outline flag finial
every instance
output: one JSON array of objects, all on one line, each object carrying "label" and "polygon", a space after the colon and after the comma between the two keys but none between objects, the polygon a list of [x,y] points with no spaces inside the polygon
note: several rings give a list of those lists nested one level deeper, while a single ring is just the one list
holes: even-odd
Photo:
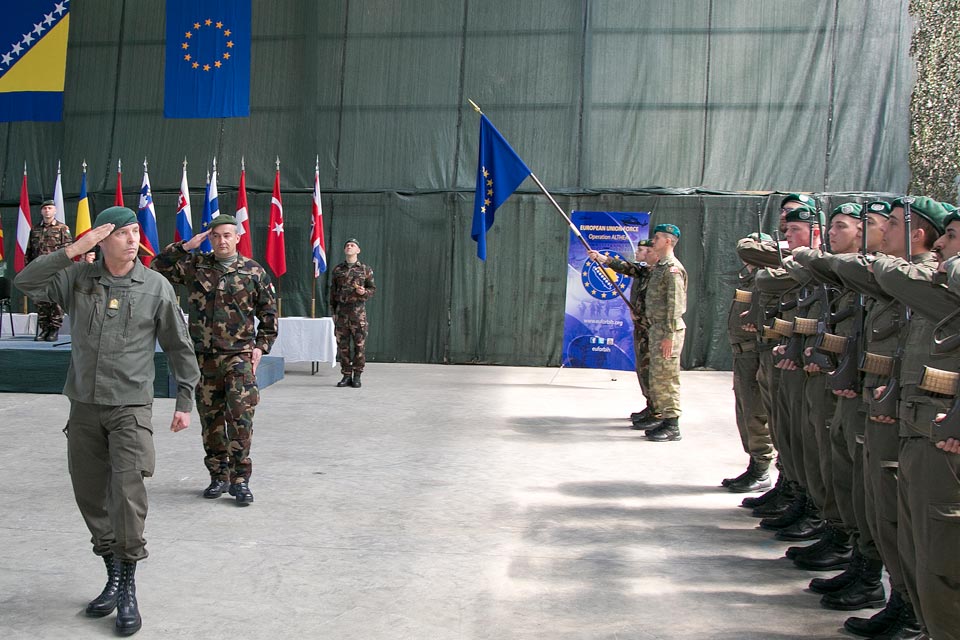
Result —
[{"label": "flag finial", "polygon": [[117,165],[118,169],[118,173],[120,173],[122,171],[122,167],[121,160],[119,157]]},{"label": "flag finial", "polygon": [[276,169],[279,173],[280,168],[280,164],[279,157],[278,155],[276,158]]},{"label": "flag finial", "polygon": [[214,174],[216,172],[217,162],[216,156],[214,156],[213,161],[213,170]]},{"label": "flag finial", "polygon": [[147,171],[148,161],[147,163],[147,158],[145,155],[143,163],[144,170],[145,172]]},{"label": "flag finial", "polygon": [[319,155],[317,155],[316,160],[315,169],[315,173],[319,173]]},{"label": "flag finial", "polygon": [[241,171],[245,171],[245,158],[243,155],[241,158]]},{"label": "flag finial", "polygon": [[24,163],[24,171],[23,173],[26,177],[27,173],[27,164],[25,160]]},{"label": "flag finial", "polygon": [[182,166],[184,170],[186,170],[188,162],[187,163],[187,158],[185,155]]},{"label": "flag finial", "polygon": [[473,100],[468,98],[468,101],[475,111],[480,114],[483,115],[483,113],[480,108]]},{"label": "flag finial", "polygon": [[88,165],[87,164],[85,160],[86,159],[83,159],[82,164],[82,169],[85,174]]},{"label": "flag finial", "polygon": [[61,172],[61,161],[62,160],[58,159],[58,166],[57,173],[60,174]]}]

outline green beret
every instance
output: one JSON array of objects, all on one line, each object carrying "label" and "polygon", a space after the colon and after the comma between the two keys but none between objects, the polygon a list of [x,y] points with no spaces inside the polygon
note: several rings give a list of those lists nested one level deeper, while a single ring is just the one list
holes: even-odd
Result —
[{"label": "green beret", "polygon": [[[911,212],[920,216],[932,224],[935,229],[941,234],[945,232],[946,219],[949,214],[946,208],[939,202],[927,197],[916,197],[911,206]],[[903,198],[898,198],[891,203],[894,208],[899,207],[904,208]]]},{"label": "green beret", "polygon": [[960,211],[953,211],[948,214],[944,221],[944,229],[949,226],[952,222],[960,221]]},{"label": "green beret", "polygon": [[354,238],[348,238],[344,243],[344,248],[345,248],[347,244],[352,243],[358,246],[359,249],[359,242]]},{"label": "green beret", "polygon": [[848,202],[849,203],[844,203],[834,208],[830,215],[830,219],[837,215],[846,215],[860,220],[862,216],[862,206],[856,203]]},{"label": "green beret", "polygon": [[956,206],[951,203],[947,202],[941,202],[940,204],[946,209],[948,213],[952,213],[958,210]]},{"label": "green beret", "polygon": [[54,206],[55,208],[56,204],[55,201],[51,199],[46,199],[48,200],[44,200],[41,204],[41,208],[45,206]]},{"label": "green beret", "polygon": [[813,197],[806,194],[794,193],[789,193],[781,200],[781,208],[790,202],[796,202],[809,207],[814,210],[816,209],[816,203]]},{"label": "green beret", "polygon": [[874,213],[882,216],[888,219],[892,208],[890,204],[884,201],[872,201],[867,204],[866,207],[868,213]]},{"label": "green beret", "polygon": [[117,228],[138,223],[136,216],[133,210],[125,207],[114,206],[101,211],[97,216],[93,226],[98,227],[107,224],[112,224]]},{"label": "green beret", "polygon": [[208,228],[212,229],[217,226],[221,225],[226,224],[238,225],[239,224],[235,217],[233,216],[221,214],[215,218],[209,223]]},{"label": "green beret", "polygon": [[[798,222],[812,224],[810,225],[817,224],[818,220],[817,210],[809,206],[805,205],[786,212],[785,217],[785,222]],[[821,224],[823,221],[822,212],[819,216]]]},{"label": "green beret", "polygon": [[679,229],[676,225],[670,224],[659,224],[654,227],[654,234],[661,232],[673,235],[679,240],[681,234]]},{"label": "green beret", "polygon": [[641,247],[650,247],[654,246],[652,240],[648,239],[642,239],[644,240],[640,240],[637,244],[638,248]]}]

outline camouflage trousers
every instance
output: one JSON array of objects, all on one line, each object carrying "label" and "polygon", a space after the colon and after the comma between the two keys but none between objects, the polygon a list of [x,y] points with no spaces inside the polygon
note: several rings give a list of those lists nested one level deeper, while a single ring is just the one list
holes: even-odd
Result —
[{"label": "camouflage trousers", "polygon": [[652,413],[657,413],[652,401],[652,397],[650,391],[650,366],[649,335],[647,327],[637,326],[635,321],[634,330],[634,348],[636,371],[641,391],[646,401],[646,408],[650,409]]},{"label": "camouflage trousers", "polygon": [[[681,414],[680,403],[680,356],[684,342],[685,330],[671,331],[666,327],[654,325],[649,329],[650,385],[651,397],[655,408],[659,411],[664,418],[679,418]],[[671,338],[673,347],[671,358],[662,358],[661,341],[667,338]]]},{"label": "camouflage trousers", "polygon": [[59,330],[62,325],[64,314],[60,306],[54,303],[45,303],[39,302],[35,304],[37,310],[39,331],[42,333],[47,330],[54,329]]},{"label": "camouflage trousers", "polygon": [[338,356],[342,375],[350,375],[354,373],[362,373],[365,365],[365,343],[368,332],[368,325],[364,306],[356,306],[344,309],[338,309],[334,317]]},{"label": "camouflage trousers", "polygon": [[196,389],[197,407],[202,426],[202,435],[205,454],[204,463],[213,479],[234,481],[240,479],[249,480],[252,472],[252,463],[249,456],[252,438],[254,410],[260,399],[250,353],[227,355],[197,354],[202,379]]}]

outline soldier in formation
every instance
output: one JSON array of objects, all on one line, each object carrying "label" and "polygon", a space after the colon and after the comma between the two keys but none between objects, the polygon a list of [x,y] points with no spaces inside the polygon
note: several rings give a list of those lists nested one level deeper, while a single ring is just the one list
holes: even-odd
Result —
[{"label": "soldier in formation", "polygon": [[[903,640],[915,638],[960,639],[960,569],[955,548],[960,535],[960,373],[960,215],[926,197],[843,204],[831,211],[828,241],[821,244],[817,211],[804,204],[786,212],[788,252],[771,241],[748,238],[737,244],[740,258],[756,268],[752,309],[745,314],[743,328],[756,335],[757,347],[772,342],[780,371],[768,417],[771,435],[779,455],[780,476],[776,486],[764,495],[743,502],[781,540],[820,539],[810,545],[790,547],[785,552],[798,568],[811,571],[843,570],[830,578],[814,578],[809,585],[825,608],[847,611],[883,607],[875,616],[847,618],[844,629],[862,637]],[[809,242],[799,242],[793,222],[806,222]],[[782,276],[795,284],[783,283],[778,297],[771,283]],[[884,566],[889,574],[889,597],[881,579]],[[757,378],[763,388],[763,365]]]}]

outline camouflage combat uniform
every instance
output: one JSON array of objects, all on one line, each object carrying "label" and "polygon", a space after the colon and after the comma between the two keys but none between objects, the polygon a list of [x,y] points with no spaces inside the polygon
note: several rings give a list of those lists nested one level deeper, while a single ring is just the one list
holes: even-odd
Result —
[{"label": "camouflage combat uniform", "polygon": [[[661,258],[652,269],[645,295],[645,305],[650,323],[649,334],[649,344],[653,347],[650,356],[650,389],[654,405],[665,419],[677,419],[681,414],[679,398],[680,370],[680,357],[685,335],[685,324],[682,318],[686,308],[687,272],[677,258],[671,255]],[[662,358],[660,344],[663,339],[672,339],[673,350],[671,358]]]},{"label": "camouflage combat uniform", "polygon": [[[43,222],[31,229],[25,256],[27,264],[41,255],[46,255],[71,244],[73,240],[68,226],[55,220],[52,224],[48,225]],[[62,325],[63,317],[63,311],[60,306],[55,303],[36,302],[38,317],[38,325],[41,337],[47,333],[56,333]]]},{"label": "camouflage combat uniform", "polygon": [[[252,354],[255,347],[267,354],[277,336],[277,314],[275,290],[267,273],[257,262],[239,255],[236,261],[227,265],[221,264],[213,254],[192,254],[183,250],[182,243],[173,243],[158,255],[150,267],[166,277],[171,283],[186,285],[189,289],[190,330],[201,371],[201,384],[197,387],[196,398],[202,426],[206,466],[213,480],[236,482],[250,479],[252,464],[249,455],[252,437],[254,410],[259,401],[259,392],[253,370]],[[255,329],[255,319],[260,321]]]},{"label": "camouflage combat uniform", "polygon": [[[368,334],[368,325],[364,303],[374,295],[376,287],[372,268],[360,262],[349,263],[345,261],[336,266],[332,274],[330,289],[330,307],[333,314],[341,373],[345,376],[362,373],[365,365],[365,341]],[[362,286],[366,291],[362,296],[355,291]],[[351,355],[351,342],[353,346]]]},{"label": "camouflage combat uniform", "polygon": [[650,267],[644,263],[630,262],[612,258],[604,265],[617,272],[628,276],[634,279],[631,289],[630,300],[634,331],[634,347],[636,371],[643,396],[646,400],[647,408],[655,415],[659,414],[653,404],[650,389],[649,321],[646,314],[645,296],[650,277]]}]

